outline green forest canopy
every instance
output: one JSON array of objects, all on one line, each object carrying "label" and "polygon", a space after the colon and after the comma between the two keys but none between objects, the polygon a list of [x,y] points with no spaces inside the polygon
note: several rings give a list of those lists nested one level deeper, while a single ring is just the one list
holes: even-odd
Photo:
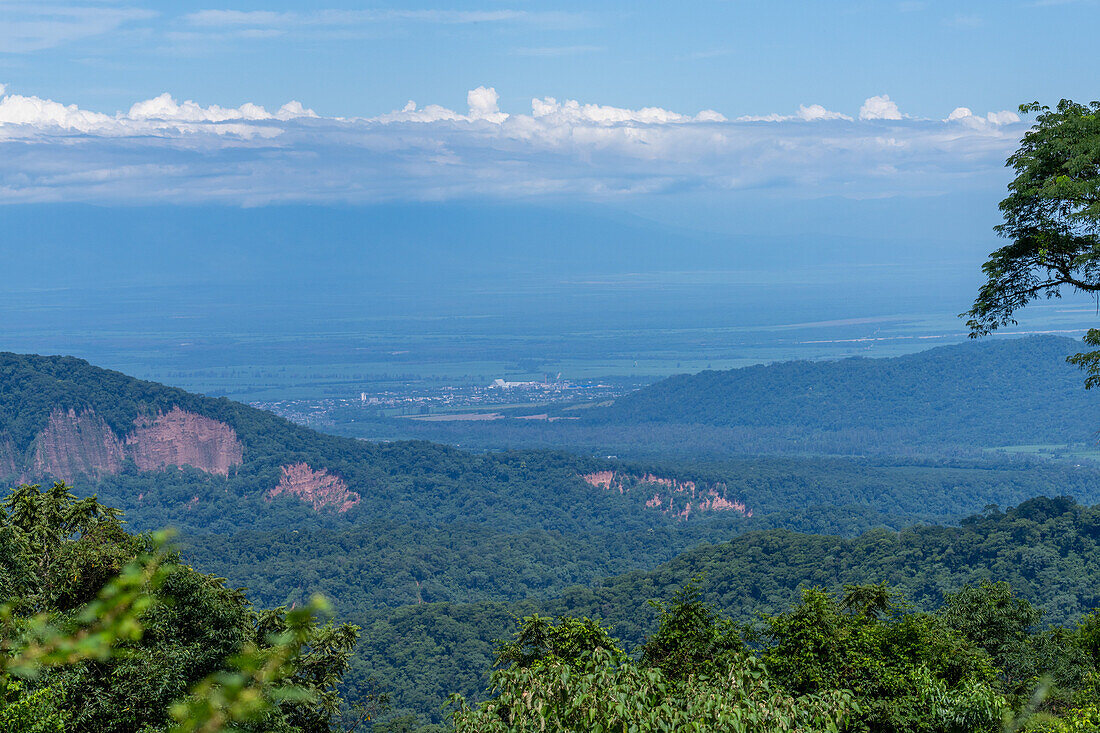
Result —
[{"label": "green forest canopy", "polygon": [[[933,609],[912,611],[899,593],[884,583],[846,584],[838,594],[807,586],[789,603],[747,625],[727,616],[688,580],[656,607],[658,617],[643,637],[624,646],[603,623],[578,614],[524,617],[512,641],[497,645],[482,674],[495,664],[491,696],[481,703],[452,698],[456,731],[517,731],[543,727],[581,731],[635,725],[644,730],[677,720],[676,728],[770,731],[785,725],[808,731],[998,731],[1012,717],[1030,731],[1086,730],[1096,722],[1100,675],[1100,615],[1088,613],[1069,626],[1044,626],[1040,609],[1014,594],[1009,583],[982,581],[945,593]],[[220,579],[200,574],[158,549],[153,537],[126,534],[115,512],[58,484],[47,490],[23,485],[8,496],[0,513],[0,639],[5,650],[0,667],[0,720],[9,731],[330,731],[342,716],[361,724],[385,702],[376,693],[363,694],[354,708],[336,693],[358,633],[354,625],[330,623],[320,626],[300,611],[255,611],[240,592],[228,589]],[[1037,499],[1011,511],[976,518],[958,531],[1032,537],[1090,554],[1083,538],[1100,535],[1100,507],[1085,509],[1066,499]],[[622,618],[637,617],[645,604],[636,591],[612,609]],[[376,733],[421,727],[406,715],[372,726]],[[413,634],[391,644],[396,653],[423,650]]]}]

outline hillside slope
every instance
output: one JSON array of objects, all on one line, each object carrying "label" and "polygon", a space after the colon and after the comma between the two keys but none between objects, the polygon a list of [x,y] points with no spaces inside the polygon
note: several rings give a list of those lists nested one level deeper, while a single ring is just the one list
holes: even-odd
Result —
[{"label": "hillside slope", "polygon": [[606,463],[554,453],[474,455],[443,446],[420,442],[376,444],[322,434],[243,404],[200,396],[99,368],[75,358],[0,354],[0,477],[13,481],[60,479],[106,489],[135,523],[148,527],[171,523],[186,529],[216,531],[288,526],[311,518],[324,525],[351,525],[366,517],[383,517],[404,522],[446,523],[460,521],[492,524],[497,530],[520,531],[536,527],[573,532],[597,527],[644,530],[672,521],[658,512],[644,511],[644,499],[595,487],[581,476],[605,468]]},{"label": "hillside slope", "polygon": [[[903,526],[914,521],[948,521],[990,503],[1009,504],[1039,493],[1066,493],[1091,502],[1100,500],[1100,472],[1096,467],[1006,461],[777,458],[681,464],[611,461],[546,451],[475,454],[424,442],[376,444],[326,435],[241,404],[196,395],[94,367],[78,359],[0,354],[0,459],[9,481],[71,478],[78,494],[98,493],[102,503],[122,509],[134,530],[176,526],[188,562],[252,589],[252,596],[266,604],[300,603],[318,591],[330,596],[339,615],[365,624],[364,644],[348,684],[365,690],[372,674],[397,695],[401,707],[434,716],[445,693],[479,691],[493,644],[509,631],[511,614],[536,610],[603,615],[625,636],[637,636],[647,625],[634,600],[661,595],[701,570],[707,572],[705,590],[730,610],[744,612],[785,602],[800,582],[831,584],[881,576],[902,583],[921,601],[983,572],[1018,572],[1066,618],[1100,597],[1083,585],[1096,564],[1091,512],[1067,508],[1040,528],[1031,513],[1014,524],[980,527],[991,539],[968,529],[925,528],[896,535],[878,529],[853,540],[795,534],[782,527],[850,534],[876,525]],[[657,568],[693,546],[699,549]],[[613,574],[617,580],[588,585]]]},{"label": "hillside slope", "polygon": [[[1052,455],[1070,444],[1076,453],[1095,445],[1100,424],[1100,392],[1083,390],[1084,374],[1064,361],[1067,355],[1081,351],[1081,342],[1053,335],[969,342],[893,358],[854,358],[836,361],[796,361],[671,377],[617,399],[613,405],[540,406],[506,411],[507,418],[489,421],[454,422],[364,417],[362,409],[333,410],[331,432],[373,439],[422,439],[482,450],[517,449],[554,449],[648,460],[679,458],[694,462],[754,455],[980,456],[987,447],[1039,446]],[[520,418],[542,412],[561,419],[551,421]]]},{"label": "hillside slope", "polygon": [[482,544],[496,548],[501,567],[554,567],[545,578],[524,577],[505,597],[518,598],[528,590],[553,590],[605,574],[653,565],[704,539],[716,539],[741,530],[748,512],[727,485],[678,494],[662,508],[646,506],[651,486],[628,492],[597,485],[583,477],[610,469],[608,462],[550,452],[476,455],[424,442],[376,444],[322,434],[243,404],[200,396],[99,368],[75,358],[0,354],[0,480],[9,484],[63,480],[121,510],[136,531],[174,526],[192,545],[213,547],[208,568],[221,567],[242,556],[255,533],[272,533],[300,542],[330,531],[333,545],[352,548],[362,561],[376,565],[368,583],[320,545],[305,548],[305,556],[318,567],[328,557],[336,581],[323,584],[315,573],[297,577],[266,564],[255,581],[276,602],[302,600],[323,589],[339,604],[398,605],[418,598],[479,600],[495,597],[510,576],[502,571],[491,578],[457,571],[469,553],[461,549]]},{"label": "hillside slope", "polygon": [[775,432],[776,437],[821,439],[824,434],[849,443],[948,444],[990,447],[1031,443],[1069,443],[1091,441],[1100,425],[1100,394],[1084,391],[1082,372],[1065,362],[1066,356],[1081,350],[1080,342],[1051,335],[1014,339],[997,339],[936,348],[902,357],[879,359],[856,358],[827,362],[797,361],[672,377],[622,397],[609,407],[590,411],[583,417],[587,423],[632,425],[674,423]]},{"label": "hillside slope", "polygon": [[888,583],[918,608],[930,610],[942,605],[944,594],[984,580],[1007,580],[1016,592],[1044,610],[1043,623],[1071,623],[1100,605],[1100,506],[1084,507],[1067,498],[1039,497],[1003,512],[994,511],[972,516],[957,527],[914,527],[898,532],[876,529],[852,539],[775,530],[746,533],[725,543],[700,546],[652,570],[633,572],[585,587],[570,588],[552,599],[514,603],[443,603],[409,606],[357,619],[365,624],[361,652],[353,667],[352,684],[359,684],[372,675],[390,682],[397,707],[436,719],[447,690],[458,686],[464,694],[476,696],[486,685],[496,639],[506,639],[516,628],[516,618],[534,613],[600,617],[629,648],[654,630],[658,610],[646,604],[649,599],[669,600],[677,590],[696,578],[704,598],[740,622],[755,623],[759,612],[778,613],[797,601],[799,588],[817,586],[838,592],[845,584]]},{"label": "hillside slope", "polygon": [[913,522],[951,522],[988,504],[1010,505],[1041,493],[1072,495],[1083,501],[1100,501],[1100,469],[1008,460],[883,462],[867,459],[770,458],[715,462],[633,464],[544,451],[475,454],[424,442],[377,444],[325,435],[239,403],[196,395],[98,368],[78,359],[0,354],[0,459],[6,459],[8,482],[64,479],[122,511],[134,530],[176,527],[200,566],[253,589],[256,597],[265,604],[304,602],[315,592],[325,592],[341,611],[357,612],[415,602],[507,600],[550,594],[597,577],[652,567],[701,542],[718,541],[748,530],[776,527],[850,535],[874,526],[900,527]]}]

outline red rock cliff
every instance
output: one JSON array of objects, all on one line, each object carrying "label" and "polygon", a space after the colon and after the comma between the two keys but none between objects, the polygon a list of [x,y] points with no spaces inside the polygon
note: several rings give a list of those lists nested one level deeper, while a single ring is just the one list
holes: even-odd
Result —
[{"label": "red rock cliff", "polygon": [[210,473],[228,475],[229,469],[242,463],[243,447],[234,430],[224,423],[176,408],[165,414],[159,414],[154,418],[140,417],[135,420],[136,429],[126,440],[127,454],[141,470],[159,470],[167,467],[188,465]]},{"label": "red rock cliff", "polygon": [[124,457],[123,445],[107,424],[92,411],[87,410],[78,414],[71,408],[67,413],[56,408],[51,414],[46,427],[35,439],[32,463],[34,474],[45,474],[71,482],[79,475],[99,476],[117,473],[121,468]]},{"label": "red rock cliff", "polygon": [[19,473],[19,467],[16,460],[14,445],[10,437],[4,434],[0,434],[0,479],[12,477]]},{"label": "red rock cliff", "polygon": [[345,512],[360,501],[360,494],[348,490],[343,480],[323,469],[313,470],[307,463],[297,463],[280,467],[283,474],[278,485],[266,492],[265,497],[269,500],[283,494],[289,494],[309,503],[318,511],[325,507],[331,507],[340,512]]},{"label": "red rock cliff", "polygon": [[741,500],[728,498],[728,488],[723,482],[710,485],[697,485],[694,481],[656,476],[652,474],[638,475],[626,474],[605,470],[581,476],[590,486],[624,494],[635,490],[644,492],[646,496],[653,495],[644,502],[646,507],[685,519],[693,512],[734,511],[746,517],[752,517],[752,511]]}]

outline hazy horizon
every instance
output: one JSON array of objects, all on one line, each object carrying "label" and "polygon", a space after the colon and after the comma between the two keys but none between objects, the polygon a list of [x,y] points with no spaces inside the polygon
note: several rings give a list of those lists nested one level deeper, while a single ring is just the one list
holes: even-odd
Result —
[{"label": "hazy horizon", "polygon": [[[999,243],[992,231],[1011,171],[1003,164],[1031,123],[1019,103],[1088,95],[1092,78],[1072,60],[1072,37],[1086,39],[1098,16],[1094,3],[974,3],[847,3],[824,7],[709,2],[644,12],[624,3],[361,7],[340,1],[322,8],[287,0],[212,9],[199,3],[120,5],[74,0],[64,9],[15,4],[0,35],[0,256],[3,260],[0,349],[65,353],[203,391],[223,389],[220,375],[258,364],[300,364],[307,395],[329,370],[460,379],[560,371],[567,377],[654,378],[677,371],[779,360],[901,353],[966,337],[957,315],[968,308],[981,280],[980,264]],[[1019,330],[1079,335],[1089,323],[1083,304],[1073,299],[1024,313]],[[1049,51],[1024,61],[1002,50],[1026,43]]]}]

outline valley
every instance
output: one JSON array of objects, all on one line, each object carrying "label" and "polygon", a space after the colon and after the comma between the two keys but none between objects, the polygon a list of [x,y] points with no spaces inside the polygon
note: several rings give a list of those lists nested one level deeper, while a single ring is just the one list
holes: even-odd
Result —
[{"label": "valley", "polygon": [[[602,617],[619,637],[637,645],[652,629],[645,614],[618,616],[634,597],[665,598],[696,576],[705,598],[740,618],[795,602],[798,588],[817,584],[837,591],[845,583],[890,582],[915,602],[934,608],[948,592],[983,578],[1005,579],[1058,623],[1071,623],[1088,610],[1090,589],[1061,587],[1072,572],[1055,561],[1050,582],[1025,580],[1008,572],[1004,555],[981,555],[945,567],[888,544],[877,561],[860,548],[877,541],[959,544],[943,532],[970,532],[989,516],[1044,521],[1034,496],[1063,496],[1055,511],[1078,517],[1100,499],[1100,465],[988,451],[988,443],[1080,438],[1091,430],[1092,410],[1078,392],[1078,373],[1063,362],[1075,343],[1049,336],[946,347],[894,359],[791,363],[674,378],[578,411],[571,404],[538,406],[551,414],[576,413],[576,421],[523,420],[532,408],[512,407],[497,421],[412,422],[407,418],[375,418],[372,429],[414,425],[435,439],[481,447],[473,452],[420,440],[377,443],[324,434],[245,405],[137,380],[78,360],[5,354],[0,360],[0,412],[8,481],[67,482],[119,510],[134,531],[175,527],[183,556],[197,568],[224,578],[264,606],[300,606],[319,593],[331,600],[334,613],[363,627],[365,636],[351,662],[345,693],[352,699],[378,687],[394,699],[393,713],[440,725],[440,706],[451,691],[479,699],[496,640],[507,635],[515,617],[536,612]],[[420,634],[417,654],[392,656]],[[818,562],[841,549],[846,554],[836,567]],[[1083,562],[1100,562],[1100,550],[1080,549]],[[747,562],[760,545],[771,555]],[[615,583],[642,583],[620,594]],[[988,514],[1023,503],[1031,508]]]}]

